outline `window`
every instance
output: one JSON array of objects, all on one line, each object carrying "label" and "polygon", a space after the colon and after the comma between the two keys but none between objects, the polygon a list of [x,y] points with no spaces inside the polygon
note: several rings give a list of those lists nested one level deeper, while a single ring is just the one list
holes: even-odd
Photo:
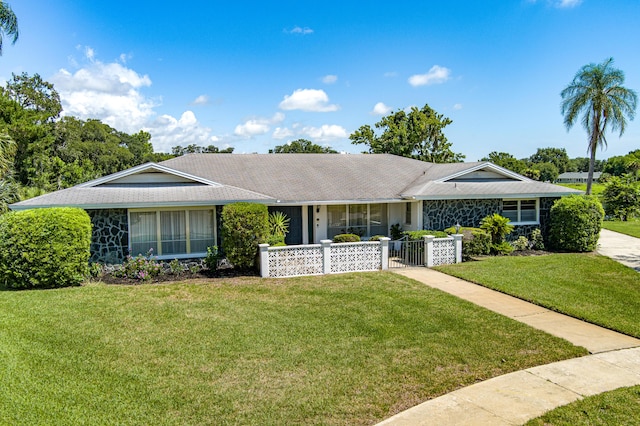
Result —
[{"label": "window", "polygon": [[205,255],[208,247],[214,245],[215,237],[215,218],[213,210],[169,210],[165,211],[130,211],[130,246],[132,255],[145,254],[152,248],[155,256],[169,256],[186,257],[191,254],[198,256]]},{"label": "window", "polygon": [[411,218],[412,220],[411,210],[412,206],[411,203],[405,203],[405,224],[407,225],[411,225]]},{"label": "window", "polygon": [[355,204],[351,205],[333,205],[327,206],[327,237],[331,239],[336,235],[346,233],[353,233],[361,236],[384,235],[388,234],[387,204]]},{"label": "window", "polygon": [[529,200],[504,200],[503,202],[502,215],[514,223],[534,223],[538,221],[538,214],[537,199],[531,199]]}]

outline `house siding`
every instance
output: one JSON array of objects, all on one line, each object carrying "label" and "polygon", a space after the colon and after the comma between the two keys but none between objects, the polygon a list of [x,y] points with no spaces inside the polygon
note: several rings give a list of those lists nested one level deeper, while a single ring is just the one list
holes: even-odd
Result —
[{"label": "house siding", "polygon": [[[481,219],[494,213],[502,213],[502,199],[487,199],[485,200],[425,200],[423,204],[423,229],[434,230],[443,230],[458,223],[464,227],[479,227]],[[539,199],[539,224],[529,225],[516,225],[513,232],[509,236],[510,241],[522,235],[529,238],[533,229],[539,229],[546,241],[550,225],[550,211],[553,204],[559,197],[544,197]]]},{"label": "house siding", "polygon": [[107,209],[103,210],[87,210],[92,222],[91,256],[89,261],[111,264],[122,263],[128,253],[128,218],[126,209]]}]

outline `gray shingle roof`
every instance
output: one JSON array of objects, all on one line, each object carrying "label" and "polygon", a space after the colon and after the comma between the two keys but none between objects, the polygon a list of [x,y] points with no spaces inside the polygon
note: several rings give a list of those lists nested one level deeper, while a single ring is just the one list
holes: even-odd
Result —
[{"label": "gray shingle roof", "polygon": [[129,188],[117,187],[74,187],[44,195],[11,205],[13,209],[23,209],[37,207],[67,206],[89,208],[102,208],[106,206],[114,208],[129,208],[159,206],[209,205],[240,201],[254,201],[258,202],[275,201],[266,196],[242,189],[226,186],[217,187],[202,185],[198,186],[176,186],[147,188],[143,187],[133,187]]},{"label": "gray shingle roof", "polygon": [[397,199],[408,184],[434,166],[433,164],[388,154],[376,155],[365,154],[357,155],[323,154],[190,154],[162,162],[161,165],[202,177],[226,185],[231,185],[271,196],[283,202],[353,200],[388,199]]},{"label": "gray shingle roof", "polygon": [[[160,168],[152,164],[144,165],[81,185],[14,204],[12,209],[55,206],[74,206],[86,208],[100,208],[119,207],[124,208],[223,204],[235,201],[251,201],[269,203],[327,203],[375,201],[382,202],[414,197],[420,199],[559,196],[578,192],[562,187],[528,180],[522,181],[512,180],[505,174],[505,180],[497,182],[441,182],[444,178],[485,167],[487,163],[467,163],[435,164],[387,154],[190,154],[162,162]],[[167,173],[175,171],[186,176],[197,177],[200,182],[192,185],[174,185],[155,182],[153,186],[118,184],[118,179],[128,174],[153,169]],[[491,165],[498,174],[512,173]]]}]

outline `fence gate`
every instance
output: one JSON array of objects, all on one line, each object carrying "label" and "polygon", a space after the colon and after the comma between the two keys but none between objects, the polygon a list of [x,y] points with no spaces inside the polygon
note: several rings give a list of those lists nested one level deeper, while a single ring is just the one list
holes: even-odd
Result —
[{"label": "fence gate", "polygon": [[424,255],[425,244],[423,240],[411,241],[405,239],[403,240],[395,240],[389,242],[389,268],[400,268],[418,266],[425,266],[425,253]]}]

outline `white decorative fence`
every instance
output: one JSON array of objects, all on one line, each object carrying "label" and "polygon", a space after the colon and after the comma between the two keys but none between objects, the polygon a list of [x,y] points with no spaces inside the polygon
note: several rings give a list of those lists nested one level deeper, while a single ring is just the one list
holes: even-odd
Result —
[{"label": "white decorative fence", "polygon": [[[390,261],[389,238],[382,238],[377,242],[334,243],[330,240],[322,240],[320,244],[272,247],[267,244],[260,244],[260,255],[261,277],[283,277],[383,270],[389,269]],[[455,235],[448,238],[436,238],[432,236],[425,236],[423,242],[424,261],[421,265],[430,267],[437,265],[456,263],[461,262],[462,235]],[[392,259],[392,264],[397,264],[397,259]]]}]

